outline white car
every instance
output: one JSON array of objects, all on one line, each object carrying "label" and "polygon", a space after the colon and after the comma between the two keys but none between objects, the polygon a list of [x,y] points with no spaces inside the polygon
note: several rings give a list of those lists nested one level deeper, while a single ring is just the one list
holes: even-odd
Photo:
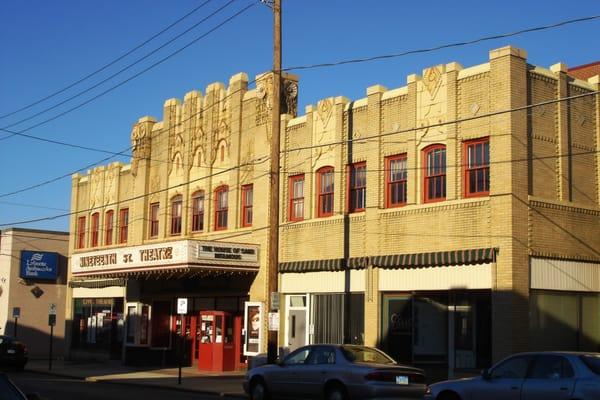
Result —
[{"label": "white car", "polygon": [[516,354],[506,358],[490,368],[482,371],[481,376],[477,377],[444,381],[430,385],[426,399],[431,400],[564,400],[600,400],[600,353],[560,352],[531,352]]}]

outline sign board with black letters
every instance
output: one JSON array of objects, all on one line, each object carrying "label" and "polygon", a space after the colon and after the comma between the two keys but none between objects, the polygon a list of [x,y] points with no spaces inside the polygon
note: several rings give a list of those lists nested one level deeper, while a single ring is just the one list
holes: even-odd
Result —
[{"label": "sign board with black letters", "polygon": [[178,298],[177,301],[177,313],[180,314],[187,314],[188,303],[188,299],[186,298]]},{"label": "sign board with black letters", "polygon": [[56,315],[57,311],[57,307],[55,303],[50,303],[49,306],[49,315]]},{"label": "sign board with black letters", "polygon": [[48,323],[49,326],[55,326],[56,322],[56,315],[54,314],[49,314]]},{"label": "sign board with black letters", "polygon": [[19,307],[13,307],[13,312],[12,314],[13,318],[20,318],[21,314],[21,308]]}]

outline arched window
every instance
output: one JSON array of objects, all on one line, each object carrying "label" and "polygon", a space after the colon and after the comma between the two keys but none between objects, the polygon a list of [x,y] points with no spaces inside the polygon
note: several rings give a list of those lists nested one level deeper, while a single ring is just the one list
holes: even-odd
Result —
[{"label": "arched window", "polygon": [[170,230],[171,235],[177,235],[181,234],[182,230],[182,197],[183,196],[179,195],[174,197],[171,201],[171,232]]},{"label": "arched window", "polygon": [[203,231],[204,227],[204,202],[205,198],[204,191],[196,191],[192,196],[192,231],[195,232]]},{"label": "arched window", "polygon": [[114,215],[114,210],[110,210],[106,212],[105,217],[104,225],[105,227],[105,232],[104,245],[109,246],[107,245],[112,245],[113,237]]},{"label": "arched window", "polygon": [[441,144],[437,144],[428,147],[423,150],[423,166],[424,188],[424,202],[434,202],[446,200],[446,147]]},{"label": "arched window", "polygon": [[228,211],[228,186],[220,186],[215,191],[215,230],[222,230],[227,229]]},{"label": "arched window", "polygon": [[99,213],[93,213],[91,217],[91,247],[97,247],[99,243]]},{"label": "arched window", "polygon": [[334,168],[329,166],[320,168],[317,172],[317,213],[317,217],[327,217],[333,215],[334,187]]}]

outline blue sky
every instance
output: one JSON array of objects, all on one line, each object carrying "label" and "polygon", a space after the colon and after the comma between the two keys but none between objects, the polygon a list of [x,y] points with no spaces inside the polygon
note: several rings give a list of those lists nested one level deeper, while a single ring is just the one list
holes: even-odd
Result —
[{"label": "blue sky", "polygon": [[[576,1],[559,6],[547,1],[490,1],[430,2],[330,0],[283,0],[283,66],[287,67],[381,55],[469,40],[558,22],[564,20],[600,14],[600,3],[594,0]],[[78,0],[4,0],[0,7],[0,116],[9,113],[61,89],[111,61],[149,38],[205,1],[201,0],[152,1],[132,0],[82,1]],[[190,90],[204,91],[208,84],[218,81],[227,83],[231,75],[245,71],[252,80],[256,74],[269,70],[272,64],[272,13],[267,7],[255,1],[256,5],[220,28],[158,66],[73,112],[26,132],[43,138],[117,151],[127,148],[132,124],[141,116],[150,115],[162,120],[162,105],[167,98],[181,98]],[[354,99],[365,97],[366,87],[377,84],[392,88],[405,85],[407,75],[420,72],[428,66],[455,61],[465,66],[487,62],[489,50],[511,44],[528,50],[528,62],[547,67],[559,61],[574,66],[600,60],[600,52],[595,42],[600,35],[600,19],[549,30],[457,48],[373,62],[300,71],[299,111],[325,97],[341,95]],[[67,147],[16,136],[2,140],[6,133],[0,131],[0,230],[12,223],[62,214],[70,208],[70,176],[11,197],[5,194],[65,175],[105,158],[105,154]],[[151,51],[226,4],[226,0],[213,0],[176,26],[114,66],[60,95],[29,109],[0,120],[0,129],[29,117],[97,83]],[[195,39],[253,1],[236,0],[214,17],[147,59],[92,91],[51,111],[9,129],[19,131],[69,109],[121,82]],[[18,226],[40,229],[68,230],[68,217]],[[129,162],[126,158],[111,159]]]}]

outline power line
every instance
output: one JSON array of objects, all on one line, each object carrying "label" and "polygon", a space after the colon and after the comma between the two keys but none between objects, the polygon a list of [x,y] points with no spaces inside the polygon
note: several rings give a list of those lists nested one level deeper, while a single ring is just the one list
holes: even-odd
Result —
[{"label": "power line", "polygon": [[42,138],[31,135],[25,135],[24,133],[61,117],[74,111],[111,92],[159,65],[176,55],[223,26],[235,18],[241,15],[252,7],[256,5],[256,3],[251,3],[223,21],[202,35],[194,39],[182,47],[173,52],[128,78],[98,94],[83,102],[54,116],[37,123],[17,132],[2,128],[0,130],[11,134],[0,139],[0,140],[4,140],[16,135],[38,140],[47,141]]},{"label": "power line", "polygon": [[467,41],[451,43],[422,49],[411,50],[399,53],[352,59],[326,63],[321,63],[308,65],[288,67],[282,69],[282,71],[301,70],[338,66],[342,65],[367,62],[401,57],[414,54],[419,54],[444,49],[469,45],[487,41],[515,36],[522,34],[552,29],[572,24],[599,19],[600,15],[593,15],[579,18],[561,21],[556,23],[547,25],[524,29],[514,32],[489,36],[479,38]]},{"label": "power line", "polygon": [[149,38],[115,59],[106,64],[76,81],[57,91],[43,97],[34,102],[6,114],[0,116],[0,120],[30,108],[55,96],[62,93],[110,67],[133,53],[164,33],[190,16],[208,4],[211,0],[207,0],[193,9],[166,27]]}]

